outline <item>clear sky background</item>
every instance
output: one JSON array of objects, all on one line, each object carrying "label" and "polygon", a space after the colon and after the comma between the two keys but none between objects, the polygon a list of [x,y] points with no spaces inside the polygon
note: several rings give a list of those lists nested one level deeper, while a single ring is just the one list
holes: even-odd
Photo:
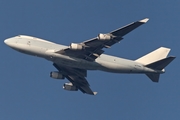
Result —
[{"label": "clear sky background", "polygon": [[[178,0],[118,0],[89,1],[79,0],[63,0],[0,0],[0,54],[1,58],[0,67],[0,120],[72,120],[70,119],[79,120],[149,120],[180,120],[180,77],[179,70],[180,66],[179,61],[180,41],[180,1]],[[87,95],[80,92],[71,92],[63,90],[62,86],[68,80],[56,80],[49,77],[50,72],[56,70],[52,65],[52,63],[44,59],[30,56],[19,53],[6,46],[3,41],[7,38],[15,36],[20,34],[29,35],[42,38],[57,43],[68,45],[72,42],[80,42],[95,37],[100,33],[106,33],[130,23],[148,17],[150,19],[147,24],[143,25],[125,36],[123,41],[109,49],[105,49],[105,53],[129,59],[136,59],[162,46],[172,48],[170,54],[178,57],[166,68],[166,73],[161,76],[159,83],[153,83],[146,75],[118,74],[109,73],[98,71],[88,71],[88,80],[93,90],[99,93],[95,96]]]}]

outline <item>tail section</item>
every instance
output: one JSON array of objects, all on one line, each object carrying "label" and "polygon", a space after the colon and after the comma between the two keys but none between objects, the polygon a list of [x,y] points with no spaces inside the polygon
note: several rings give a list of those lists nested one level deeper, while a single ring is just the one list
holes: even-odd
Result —
[{"label": "tail section", "polygon": [[[157,70],[162,70],[164,73],[164,68],[171,62],[176,58],[174,57],[168,57],[166,58],[165,58],[161,60],[157,61],[153,63],[151,63],[147,65],[146,66],[146,67],[151,68]],[[159,80],[160,74],[156,73],[147,73],[146,75],[154,82],[158,82]]]},{"label": "tail section", "polygon": [[158,70],[162,70],[171,62],[176,58],[172,56],[170,57],[168,57],[155,62],[151,63],[147,65],[146,66],[146,67]]},{"label": "tail section", "polygon": [[[164,68],[176,58],[172,56],[171,57],[167,57],[167,56],[170,51],[170,49],[169,48],[161,47],[144,56],[136,60],[136,62],[142,63],[143,64],[147,67],[152,69],[157,70],[164,72]],[[147,73],[146,75],[154,82],[158,82],[160,77],[160,73]]]},{"label": "tail section", "polygon": [[142,58],[140,58],[135,61],[143,64],[146,65],[160,60],[166,58],[168,54],[170,51],[170,49],[169,48],[161,47],[157,49],[146,55],[141,57]]},{"label": "tail section", "polygon": [[160,74],[151,73],[147,73],[149,74],[145,74],[154,82],[159,82]]}]

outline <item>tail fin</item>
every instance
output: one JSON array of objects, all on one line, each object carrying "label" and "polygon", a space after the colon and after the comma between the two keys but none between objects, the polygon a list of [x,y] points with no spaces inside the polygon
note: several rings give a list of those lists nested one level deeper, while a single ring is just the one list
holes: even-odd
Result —
[{"label": "tail fin", "polygon": [[144,56],[143,56],[140,58],[134,61],[141,63],[145,65],[158,61],[167,57],[167,56],[170,51],[170,49],[169,48],[161,47],[157,49],[148,54],[147,54]]},{"label": "tail fin", "polygon": [[[158,70],[162,70],[171,62],[176,58],[174,57],[169,57],[165,58],[161,60],[157,61],[153,63],[151,63],[147,65],[146,66],[146,67]],[[159,80],[160,74],[158,73],[147,73],[146,75],[154,82],[158,82]]]},{"label": "tail fin", "polygon": [[[164,72],[164,68],[171,62],[176,58],[174,57],[167,57],[167,56],[170,51],[170,49],[169,48],[161,47],[157,49],[144,56],[143,56],[135,61],[143,64],[146,66],[146,67],[157,70],[162,70],[162,72]],[[160,77],[160,73],[147,73],[146,75],[154,82],[158,82]]]}]

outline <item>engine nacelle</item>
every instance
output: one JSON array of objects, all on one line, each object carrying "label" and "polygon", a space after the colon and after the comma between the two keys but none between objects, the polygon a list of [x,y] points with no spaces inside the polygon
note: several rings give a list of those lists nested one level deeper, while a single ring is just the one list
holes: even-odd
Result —
[{"label": "engine nacelle", "polygon": [[80,44],[75,43],[71,43],[70,45],[70,49],[75,50],[82,50],[83,48],[84,47]]},{"label": "engine nacelle", "polygon": [[63,89],[70,91],[77,91],[79,89],[71,83],[66,83],[63,85]]},{"label": "engine nacelle", "polygon": [[100,40],[111,40],[112,38],[112,36],[108,34],[103,34],[101,33],[96,37]]},{"label": "engine nacelle", "polygon": [[64,75],[56,71],[52,71],[50,74],[50,78],[51,77],[55,79],[64,79],[65,78]]}]

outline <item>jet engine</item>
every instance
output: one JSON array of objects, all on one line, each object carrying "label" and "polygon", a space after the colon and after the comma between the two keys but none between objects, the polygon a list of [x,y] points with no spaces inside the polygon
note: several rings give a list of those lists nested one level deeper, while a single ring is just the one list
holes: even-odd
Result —
[{"label": "jet engine", "polygon": [[63,85],[63,89],[70,91],[77,91],[79,89],[71,83],[66,83]]},{"label": "jet engine", "polygon": [[50,77],[56,79],[64,79],[65,78],[64,75],[56,71],[53,71],[50,73]]},{"label": "jet engine", "polygon": [[96,37],[100,40],[111,40],[112,38],[112,36],[108,34],[103,34],[101,33]]},{"label": "jet engine", "polygon": [[84,47],[80,44],[75,43],[71,43],[70,45],[70,49],[75,50],[82,50],[83,48]]}]

